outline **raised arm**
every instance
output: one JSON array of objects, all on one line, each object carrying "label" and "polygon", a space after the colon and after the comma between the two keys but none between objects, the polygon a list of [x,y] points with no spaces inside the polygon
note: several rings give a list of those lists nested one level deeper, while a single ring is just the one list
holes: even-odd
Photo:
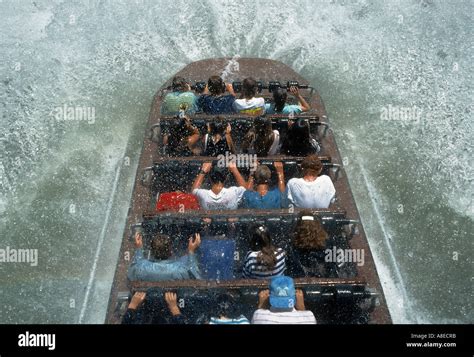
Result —
[{"label": "raised arm", "polygon": [[230,94],[234,96],[235,98],[236,94],[231,83],[226,83],[225,85],[226,89],[229,93]]},{"label": "raised arm", "polygon": [[303,112],[309,111],[311,108],[311,106],[306,101],[303,96],[299,93],[299,91],[298,87],[294,86],[290,87],[290,92],[298,99],[299,103],[300,106]]},{"label": "raised arm", "polygon": [[187,139],[187,144],[189,148],[193,148],[199,140],[200,138],[200,134],[198,128],[194,127],[191,122],[190,118],[187,115],[185,118],[186,122],[186,126],[192,133]]},{"label": "raised arm", "polygon": [[201,169],[194,181],[191,191],[192,193],[195,189],[199,189],[201,186],[207,173],[209,173],[212,167],[212,162],[204,162]]},{"label": "raised arm", "polygon": [[231,126],[229,122],[226,128],[226,131],[225,136],[228,146],[231,152],[232,153],[236,153],[235,147],[233,141],[231,134]]},{"label": "raised arm", "polygon": [[240,173],[235,163],[229,163],[229,167],[228,168],[229,170],[234,176],[238,185],[242,187],[247,188],[248,186],[248,184]]},{"label": "raised arm", "polygon": [[281,192],[285,192],[286,187],[285,186],[284,172],[283,168],[283,164],[284,163],[275,161],[274,164],[274,166],[276,170],[278,178],[278,187],[280,191]]}]

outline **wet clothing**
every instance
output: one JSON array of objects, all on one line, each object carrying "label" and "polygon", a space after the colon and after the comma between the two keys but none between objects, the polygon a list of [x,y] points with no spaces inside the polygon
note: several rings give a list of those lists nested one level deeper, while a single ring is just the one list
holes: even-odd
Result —
[{"label": "wet clothing", "polygon": [[311,209],[322,208],[328,208],[335,196],[335,188],[329,176],[325,175],[321,175],[315,180],[310,182],[305,180],[302,178],[293,178],[289,180],[287,186],[288,198],[290,202],[299,208],[307,208]]},{"label": "wet clothing", "polygon": [[197,108],[207,114],[215,115],[232,113],[234,112],[233,105],[236,98],[232,95],[227,95],[217,96],[205,94],[198,97],[197,102]]},{"label": "wet clothing", "polygon": [[248,115],[256,116],[265,114],[265,103],[264,98],[258,97],[260,98],[255,97],[251,99],[236,99],[233,105],[234,111],[241,114]]},{"label": "wet clothing", "polygon": [[139,247],[136,252],[127,274],[129,280],[134,281],[163,281],[170,280],[193,279],[201,279],[201,274],[199,270],[199,265],[195,254],[191,254],[189,253],[177,259],[172,259],[152,261],[144,258],[143,249]]},{"label": "wet clothing", "polygon": [[292,113],[296,115],[302,113],[302,109],[301,109],[300,105],[292,105],[286,104],[281,112],[276,112],[274,103],[270,104],[271,103],[267,103],[266,105],[265,103],[265,110],[266,114],[281,114],[288,115]]},{"label": "wet clothing", "polygon": [[180,107],[183,103],[187,107],[186,114],[194,114],[197,110],[196,102],[197,98],[193,92],[171,92],[166,94],[163,100],[161,107],[161,113],[168,115],[179,115]]},{"label": "wet clothing", "polygon": [[316,324],[316,320],[314,315],[310,310],[303,311],[299,311],[295,309],[291,311],[280,311],[263,309],[259,309],[255,311],[252,320],[252,324]]},{"label": "wet clothing", "polygon": [[265,209],[277,209],[282,208],[282,194],[278,188],[274,188],[268,191],[263,197],[257,191],[247,190],[244,193],[242,200],[241,206],[242,208]]},{"label": "wet clothing", "polygon": [[218,210],[237,209],[239,202],[240,202],[245,191],[245,187],[240,187],[234,186],[229,188],[223,188],[217,195],[209,189],[197,189],[193,190],[193,193],[198,199],[202,208],[206,210]]},{"label": "wet clothing", "polygon": [[231,151],[228,144],[227,139],[224,135],[216,144],[212,139],[212,135],[208,134],[206,134],[204,138],[204,156],[211,156],[215,157],[221,155],[225,155],[226,152],[230,152]]},{"label": "wet clothing", "polygon": [[243,272],[243,278],[262,279],[266,279],[271,278],[277,276],[283,275],[286,268],[285,258],[286,254],[284,250],[279,248],[275,251],[276,259],[276,263],[274,267],[270,269],[257,260],[260,253],[260,251],[252,251],[248,252],[245,258]]},{"label": "wet clothing", "polygon": [[241,315],[237,318],[233,319],[222,319],[214,317],[211,317],[209,324],[228,325],[234,325],[239,324],[237,325],[246,324],[250,324],[249,320],[245,317],[246,316]]},{"label": "wet clothing", "polygon": [[200,206],[196,196],[188,193],[178,192],[166,192],[158,195],[156,206],[156,211],[168,211],[191,210],[195,210],[200,208]]}]

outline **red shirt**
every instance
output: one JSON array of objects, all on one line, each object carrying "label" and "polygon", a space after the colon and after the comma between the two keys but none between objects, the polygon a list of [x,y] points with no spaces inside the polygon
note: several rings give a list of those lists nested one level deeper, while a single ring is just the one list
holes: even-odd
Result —
[{"label": "red shirt", "polygon": [[166,193],[161,193],[157,202],[156,207],[156,211],[170,211],[189,210],[193,210],[201,208],[197,199],[194,195],[188,193],[178,192],[168,192]]}]

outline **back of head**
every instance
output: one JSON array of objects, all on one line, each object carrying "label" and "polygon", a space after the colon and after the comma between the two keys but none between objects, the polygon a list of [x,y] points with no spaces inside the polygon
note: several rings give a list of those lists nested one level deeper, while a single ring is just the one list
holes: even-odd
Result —
[{"label": "back of head", "polygon": [[237,305],[235,300],[230,294],[226,293],[221,293],[223,294],[219,294],[216,298],[216,313],[217,317],[225,316],[226,317],[232,319],[234,319],[238,317]]},{"label": "back of head", "polygon": [[216,121],[211,122],[209,126],[211,135],[218,135],[224,136],[225,134],[226,129],[227,125],[226,124],[222,119],[222,117],[218,116]]},{"label": "back of head", "polygon": [[275,111],[277,112],[281,112],[285,106],[287,98],[287,93],[286,89],[278,88],[273,91],[273,97],[275,105]]},{"label": "back of head", "polygon": [[256,170],[254,174],[255,180],[256,185],[270,184],[271,180],[271,171],[268,166],[264,165],[259,165]]},{"label": "back of head", "polygon": [[170,154],[179,154],[181,147],[180,147],[184,139],[188,137],[191,133],[189,129],[186,125],[185,119],[180,119],[179,121],[172,124],[170,128],[168,140],[168,149]]},{"label": "back of head", "polygon": [[172,253],[171,250],[171,241],[169,237],[165,235],[159,233],[152,239],[151,244],[151,252],[153,257],[158,260],[164,260],[170,258]]},{"label": "back of head", "polygon": [[312,150],[311,140],[309,126],[306,120],[299,118],[292,126],[290,130],[288,130],[288,135],[284,143],[282,151],[292,156],[305,156],[309,154]]},{"label": "back of head", "polygon": [[250,77],[243,79],[242,86],[242,93],[245,98],[252,98],[256,95],[257,91],[257,83],[255,79],[251,77]]},{"label": "back of head", "polygon": [[273,246],[271,237],[268,230],[265,226],[261,225],[253,225],[250,231],[251,235],[250,246],[253,251],[261,251],[257,257],[257,261],[266,267],[272,269],[276,264],[277,260],[275,254],[275,247]]},{"label": "back of head", "polygon": [[219,169],[215,167],[214,167],[211,172],[209,177],[212,185],[221,183],[224,184],[226,179],[226,176],[223,171]]},{"label": "back of head", "polygon": [[175,91],[184,91],[186,88],[186,81],[183,77],[177,76],[175,76],[172,81],[172,90]]},{"label": "back of head", "polygon": [[211,76],[208,81],[208,88],[210,93],[214,95],[218,95],[224,93],[225,91],[225,86],[223,81],[221,77],[219,76]]},{"label": "back of head", "polygon": [[321,173],[323,166],[320,160],[317,155],[311,155],[309,156],[308,156],[302,161],[301,166],[303,171],[303,175],[306,176],[306,175],[317,176]]},{"label": "back of head", "polygon": [[319,250],[325,248],[328,236],[318,216],[315,217],[310,211],[305,210],[300,213],[296,226],[293,238],[293,244],[296,249],[307,250]]}]

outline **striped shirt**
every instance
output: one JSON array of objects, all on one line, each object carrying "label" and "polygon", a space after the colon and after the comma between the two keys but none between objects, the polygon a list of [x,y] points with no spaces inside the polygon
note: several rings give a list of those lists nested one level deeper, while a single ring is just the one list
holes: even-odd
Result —
[{"label": "striped shirt", "polygon": [[244,316],[242,315],[241,314],[238,318],[232,319],[221,318],[211,317],[209,324],[217,324],[226,325],[245,324],[250,324],[249,320]]},{"label": "striped shirt", "polygon": [[286,268],[285,260],[286,254],[284,250],[279,248],[275,251],[276,259],[277,259],[276,264],[273,268],[269,270],[266,266],[259,262],[257,258],[261,251],[251,251],[247,253],[244,264],[243,273],[243,278],[262,279],[266,279],[271,278],[277,276],[283,275]]},{"label": "striped shirt", "polygon": [[316,324],[316,320],[314,315],[310,310],[300,311],[294,309],[291,311],[273,311],[265,309],[257,309],[252,318],[252,324]]}]

